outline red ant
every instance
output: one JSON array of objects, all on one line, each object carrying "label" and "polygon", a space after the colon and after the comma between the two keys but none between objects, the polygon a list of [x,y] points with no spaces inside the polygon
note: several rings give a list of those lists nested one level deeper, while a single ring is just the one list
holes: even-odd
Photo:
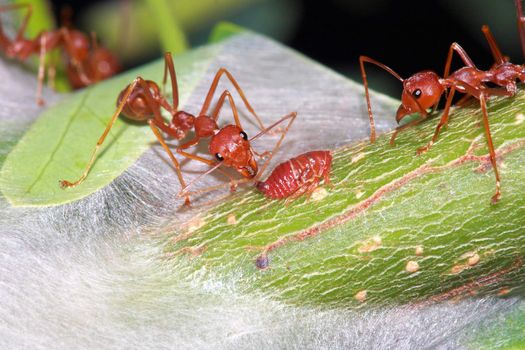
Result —
[{"label": "red ant", "polygon": [[280,199],[287,198],[287,200],[295,199],[304,194],[311,194],[318,185],[323,177],[325,184],[330,185],[330,176],[332,161],[332,156],[330,151],[323,150],[321,151],[311,151],[290,159],[278,165],[264,182],[256,182],[256,187],[267,197],[273,199]]},{"label": "red ant", "polygon": [[[525,81],[525,66],[512,64],[507,57],[502,55],[488,26],[484,25],[482,29],[496,63],[490,69],[485,71],[478,69],[462,47],[456,43],[451,44],[448,54],[443,79],[431,71],[424,71],[417,73],[406,79],[402,78],[389,67],[367,56],[360,56],[360,64],[365,90],[371,129],[370,142],[374,142],[376,137],[374,122],[371,106],[364,64],[366,62],[376,65],[390,73],[403,83],[402,103],[397,111],[396,119],[398,123],[406,116],[413,113],[419,113],[422,117],[397,128],[391,138],[390,143],[393,144],[397,133],[404,129],[418,124],[428,117],[427,109],[432,107],[433,111],[437,106],[444,92],[448,91],[444,112],[431,140],[427,145],[416,150],[418,155],[428,151],[436,141],[442,126],[448,124],[449,113],[455,91],[466,94],[458,104],[471,96],[479,100],[483,115],[483,120],[490,156],[496,179],[496,191],[492,198],[492,203],[496,203],[500,197],[500,179],[496,162],[496,156],[489,126],[486,99],[491,96],[515,96],[517,89],[516,80]],[[525,56],[525,18],[522,14],[521,0],[515,0],[518,22],[519,33],[523,51]],[[465,66],[449,74],[452,57],[454,52],[458,54]],[[484,83],[491,83],[501,88],[490,88]]]},{"label": "red ant", "polygon": [[[222,165],[233,168],[246,179],[252,179],[258,174],[258,168],[254,154],[260,157],[269,156],[261,170],[264,171],[274,153],[276,152],[296,116],[295,112],[288,114],[272,125],[266,128],[249,103],[242,90],[230,72],[223,68],[219,69],[213,80],[201,109],[197,117],[178,108],[179,101],[177,81],[173,60],[171,55],[168,51],[165,55],[165,64],[163,86],[166,84],[168,71],[172,85],[173,105],[171,105],[160,92],[160,88],[155,82],[138,77],[119,94],[117,102],[117,108],[102,135],[99,139],[84,172],[78,180],[72,183],[61,179],[60,184],[63,188],[77,186],[85,179],[95,160],[97,152],[118,117],[121,113],[129,119],[140,122],[147,122],[160,143],[172,161],[182,188],[181,192],[186,192],[188,187],[184,181],[179,163],[165,142],[161,131],[178,140],[183,139],[193,127],[195,134],[194,138],[176,148],[176,152],[184,157],[202,162],[211,167],[203,176],[217,169],[230,179],[230,185],[232,192],[241,181],[236,181],[227,173],[219,169]],[[208,115],[208,111],[220,79],[223,74],[229,79],[242,99],[246,107],[255,118],[261,130],[258,134],[249,139],[242,127],[234,100],[228,90],[223,91],[213,111]],[[260,154],[251,149],[250,142],[271,130],[285,120],[289,121],[278,142],[272,151]],[[209,147],[209,153],[214,156],[215,160],[208,159],[185,152],[184,150],[196,145],[204,138],[210,138]],[[219,128],[217,121],[221,109],[227,97],[233,112],[235,123]],[[160,114],[161,107],[168,111],[172,117],[171,123],[167,123]],[[185,193],[185,203],[189,205],[189,194]]]},{"label": "red ant", "polygon": [[[22,9],[28,9],[22,23],[13,40],[7,37],[0,25],[0,46],[8,57],[24,61],[33,54],[39,54],[38,83],[36,97],[37,103],[42,105],[43,101],[41,97],[45,71],[45,62],[46,54],[56,48],[63,47],[68,60],[67,73],[73,87],[77,88],[86,86],[107,78],[117,73],[120,69],[120,65],[117,59],[106,49],[97,45],[95,36],[90,37],[92,42],[90,47],[90,38],[82,32],[63,26],[56,30],[48,31],[43,31],[33,39],[28,39],[23,36],[32,13],[32,6],[28,4],[11,4],[0,7],[0,13]],[[53,81],[54,77],[54,67],[49,67],[48,75]]]}]

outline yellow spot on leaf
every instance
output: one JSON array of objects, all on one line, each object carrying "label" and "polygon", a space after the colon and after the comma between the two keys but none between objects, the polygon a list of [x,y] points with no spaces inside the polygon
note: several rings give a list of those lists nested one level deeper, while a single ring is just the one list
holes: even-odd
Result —
[{"label": "yellow spot on leaf", "polygon": [[417,272],[419,269],[419,264],[415,261],[408,261],[406,265],[405,269],[407,272],[412,273]]},{"label": "yellow spot on leaf", "polygon": [[367,292],[366,290],[362,290],[358,292],[357,292],[354,297],[357,301],[361,302],[365,302],[367,297]]},{"label": "yellow spot on leaf", "polygon": [[381,247],[382,243],[382,240],[380,236],[375,236],[362,243],[362,245],[358,248],[358,252],[361,253],[366,253],[371,252]]},{"label": "yellow spot on leaf", "polygon": [[516,115],[515,122],[514,124],[517,125],[522,124],[525,119],[525,115],[521,113],[519,113]]},{"label": "yellow spot on leaf", "polygon": [[323,187],[318,187],[312,191],[311,195],[311,199],[314,201],[318,201],[324,199],[328,194],[327,190]]},{"label": "yellow spot on leaf", "polygon": [[227,219],[227,224],[232,225],[238,224],[237,223],[236,217],[233,213],[229,213],[231,214],[228,214]]},{"label": "yellow spot on leaf", "polygon": [[474,254],[468,258],[467,263],[470,266],[475,266],[480,260],[480,256],[476,253]]},{"label": "yellow spot on leaf", "polygon": [[450,273],[453,274],[458,274],[462,272],[463,271],[468,268],[468,266],[464,264],[457,264],[452,267]]},{"label": "yellow spot on leaf", "polygon": [[197,230],[203,226],[205,225],[205,221],[200,217],[195,217],[189,221],[184,225],[187,233],[191,233]]}]

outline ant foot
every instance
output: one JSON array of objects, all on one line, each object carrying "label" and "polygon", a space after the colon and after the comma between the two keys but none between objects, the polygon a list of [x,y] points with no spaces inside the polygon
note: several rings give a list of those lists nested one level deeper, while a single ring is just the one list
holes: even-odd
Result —
[{"label": "ant foot", "polygon": [[184,205],[187,207],[191,207],[190,199],[189,196],[186,196],[185,198]]},{"label": "ant foot", "polygon": [[397,134],[398,133],[394,133],[391,137],[389,143],[391,146],[395,146],[395,141]]},{"label": "ant foot", "polygon": [[416,150],[416,155],[418,155],[418,156],[422,154],[427,152],[430,148],[432,145],[432,143],[429,143],[428,145],[418,148],[417,152]]},{"label": "ant foot", "polygon": [[231,181],[230,184],[230,190],[231,192],[235,192],[237,188],[238,185],[236,181]]},{"label": "ant foot", "polygon": [[64,180],[59,180],[60,187],[63,189],[70,188],[68,187],[73,187],[74,185],[74,184],[68,181]]},{"label": "ant foot", "polygon": [[497,192],[492,196],[491,200],[491,204],[493,205],[498,204],[496,203],[500,200],[501,194],[499,191]]}]

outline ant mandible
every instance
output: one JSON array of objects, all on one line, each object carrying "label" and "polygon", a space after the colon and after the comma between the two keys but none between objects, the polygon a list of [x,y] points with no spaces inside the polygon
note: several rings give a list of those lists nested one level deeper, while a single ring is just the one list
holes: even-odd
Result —
[{"label": "ant mandible", "polygon": [[[163,148],[171,159],[182,188],[181,192],[187,191],[187,186],[182,174],[179,163],[165,142],[161,131],[178,140],[183,139],[192,128],[195,136],[190,140],[178,147],[176,152],[186,158],[204,163],[212,167],[202,175],[205,175],[216,169],[229,178],[231,190],[235,190],[238,182],[219,167],[223,165],[234,169],[246,179],[253,179],[258,174],[258,167],[254,155],[261,157],[269,156],[261,170],[265,169],[273,155],[278,149],[288,130],[296,117],[296,112],[288,114],[269,127],[265,127],[246,98],[244,93],[231,73],[224,68],[220,68],[215,75],[201,109],[197,116],[178,109],[179,101],[177,80],[173,60],[171,55],[168,51],[165,55],[165,65],[163,83],[165,88],[168,72],[171,80],[173,101],[171,105],[161,93],[158,85],[153,81],[138,77],[119,94],[117,101],[117,108],[94,149],[91,157],[83,173],[77,181],[73,182],[61,180],[60,185],[64,188],[77,186],[84,181],[96,158],[96,154],[116,120],[121,113],[129,119],[139,122],[147,122]],[[249,139],[241,124],[237,109],[231,94],[228,90],[224,90],[220,96],[215,107],[209,115],[207,114],[220,79],[224,75],[228,78],[242,99],[246,107],[255,118],[261,130],[258,134]],[[264,152],[260,154],[251,149],[250,142],[273,129],[285,120],[289,121],[280,138],[271,152]],[[217,121],[221,109],[227,98],[233,111],[235,123],[219,128]],[[188,153],[184,150],[198,144],[200,140],[210,138],[208,151],[216,160],[212,160]],[[168,124],[161,115],[161,107],[171,114],[172,119]],[[190,205],[189,194],[185,194],[185,204]]]},{"label": "ant mandible", "polygon": [[[482,110],[484,127],[491,161],[496,179],[496,190],[491,199],[493,204],[497,202],[501,195],[501,187],[495,152],[489,125],[487,109],[487,98],[491,96],[514,96],[517,90],[516,80],[525,81],[525,66],[510,63],[508,58],[502,54],[488,26],[484,25],[482,30],[488,43],[495,61],[494,65],[490,69],[485,71],[478,69],[462,47],[456,43],[451,44],[447,58],[443,78],[431,71],[424,71],[417,73],[406,79],[401,78],[397,73],[387,66],[367,56],[360,56],[360,67],[364,84],[370,122],[371,133],[370,138],[372,144],[376,139],[375,126],[372,112],[364,63],[371,63],[385,70],[402,82],[403,88],[401,99],[401,104],[396,113],[396,120],[398,124],[406,116],[413,113],[419,113],[422,117],[397,128],[392,135],[390,143],[394,143],[397,133],[404,129],[418,124],[428,117],[428,108],[436,109],[444,92],[448,91],[444,111],[431,140],[427,145],[418,149],[417,154],[419,155],[429,150],[436,141],[442,127],[448,123],[449,113],[455,91],[466,94],[458,104],[471,96],[478,99]],[[525,57],[525,21],[520,0],[514,0],[517,13],[519,34],[523,51]],[[458,54],[465,66],[449,74],[451,62],[454,52]],[[500,88],[494,88],[488,87],[485,83],[492,83]]]},{"label": "ant mandible", "polygon": [[[4,32],[0,24],[0,47],[9,58],[14,58],[20,61],[24,61],[33,54],[39,54],[38,82],[36,96],[36,100],[39,105],[43,105],[42,92],[45,70],[45,60],[47,53],[62,46],[68,59],[66,69],[69,80],[74,88],[83,87],[107,78],[120,71],[120,65],[116,57],[106,49],[97,45],[95,35],[92,34],[91,39],[85,34],[77,30],[64,26],[52,31],[42,31],[33,39],[24,38],[24,34],[32,13],[32,6],[28,4],[11,4],[0,7],[0,13],[11,11],[26,9],[27,11],[17,32],[14,39],[10,39]],[[54,80],[54,67],[50,67],[48,73],[49,79]]]}]

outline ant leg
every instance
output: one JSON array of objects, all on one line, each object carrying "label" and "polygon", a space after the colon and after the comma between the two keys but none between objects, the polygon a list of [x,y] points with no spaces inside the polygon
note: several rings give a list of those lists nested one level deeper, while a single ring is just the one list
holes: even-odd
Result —
[{"label": "ant leg", "polygon": [[[12,11],[22,9],[28,9],[21,23],[20,27],[15,36],[14,42],[18,41],[23,38],[23,34],[26,29],[33,10],[32,5],[27,3],[23,3],[19,4],[11,4],[0,6],[0,13]],[[2,38],[1,41],[8,40],[7,38]],[[3,37],[3,32],[2,35]]]},{"label": "ant leg", "polygon": [[[189,159],[196,160],[211,166],[206,172],[200,175],[190,183],[186,186],[181,189],[179,195],[189,195],[188,188],[198,181],[204,176],[208,174],[217,169],[221,174],[225,176],[229,179],[229,183],[231,191],[235,191],[236,188],[240,181],[235,179],[226,172],[219,168],[222,162],[215,162],[211,160],[192,154],[183,151],[179,146],[176,150],[178,154],[180,154],[185,157]],[[225,184],[215,186],[211,186],[195,192],[192,192],[192,194],[208,192],[217,188],[225,187]]]},{"label": "ant leg", "polygon": [[490,158],[494,171],[496,179],[496,193],[492,196],[491,201],[493,205],[498,202],[500,198],[501,194],[501,187],[499,174],[497,166],[496,157],[489,124],[486,103],[486,97],[484,91],[480,95],[480,103],[483,115],[483,120],[486,137],[489,150]]},{"label": "ant leg", "polygon": [[[242,127],[237,109],[233,98],[228,90],[225,90],[221,95],[215,107],[210,116],[213,120],[217,121],[220,112],[225,103],[225,99],[228,98],[234,117],[235,123],[238,127],[242,129]],[[180,146],[179,148],[184,149],[188,148],[195,145],[199,142],[200,138],[196,135],[193,139]]]},{"label": "ant leg", "polygon": [[385,70],[392,75],[402,82],[404,81],[397,73],[387,66],[369,57],[365,56],[360,56],[359,60],[360,64],[361,73],[365,90],[365,94],[367,103],[370,125],[370,142],[374,143],[376,138],[375,123],[371,107],[371,103],[369,94],[368,83],[365,69],[364,64],[366,62],[371,63]]},{"label": "ant leg", "polygon": [[453,56],[453,53],[456,52],[460,57],[463,62],[466,66],[476,68],[475,64],[473,62],[466,52],[458,43],[454,42],[453,42],[450,47],[448,53],[444,71],[443,78],[447,78],[449,76],[450,68]]},{"label": "ant leg", "polygon": [[[87,86],[92,84],[93,80],[87,76],[84,68],[81,63],[77,59],[71,58],[70,61],[82,83]],[[63,27],[58,30],[62,38],[66,53],[68,52],[68,48],[74,47],[70,34],[70,29]]]},{"label": "ant leg", "polygon": [[428,151],[436,141],[438,137],[440,131],[443,126],[444,125],[448,124],[449,113],[453,97],[455,93],[456,87],[455,83],[450,87],[450,92],[447,98],[445,108],[442,116],[437,126],[434,134],[430,142],[425,146],[419,148],[416,153],[419,155]]},{"label": "ant leg", "polygon": [[46,39],[47,37],[44,31],[40,38],[40,51],[39,58],[38,79],[36,97],[37,104],[41,106],[45,104],[42,98],[43,83],[45,76],[45,69],[46,47]]},{"label": "ant leg", "polygon": [[176,73],[174,66],[173,58],[172,57],[171,52],[166,52],[165,55],[164,78],[163,76],[163,93],[166,90],[167,74],[169,72],[170,79],[172,87],[173,110],[176,111],[178,110],[179,100],[178,87]]},{"label": "ant leg", "polygon": [[[157,127],[157,121],[150,119],[148,123],[153,132],[157,138],[159,142],[166,152],[170,158],[175,169],[178,178],[182,188],[186,188],[186,184],[182,175],[181,169],[179,163],[167,145],[162,135]],[[190,200],[189,196],[185,196],[185,205],[190,206]]]},{"label": "ant leg", "polygon": [[261,177],[265,170],[268,166],[271,160],[278,150],[287,133],[294,121],[297,116],[297,112],[291,112],[283,117],[279,120],[273,124],[263,130],[249,140],[250,142],[269,132],[272,129],[283,122],[289,119],[289,121],[276,144],[273,149],[269,152],[269,156],[263,164],[263,165],[260,169],[258,174],[254,177],[254,181],[258,181]]},{"label": "ant leg", "polygon": [[523,15],[523,11],[522,7],[521,0],[515,0],[515,4],[516,10],[518,29],[520,40],[522,51],[524,57],[525,59],[525,18]]},{"label": "ant leg", "polygon": [[224,68],[220,68],[217,72],[213,80],[204,102],[200,111],[199,115],[205,114],[208,110],[213,97],[217,87],[220,79],[223,74],[228,78],[242,99],[246,107],[249,111],[255,118],[261,130],[265,129],[264,124],[248,101],[243,91],[233,76],[228,70]]},{"label": "ant leg", "polygon": [[[78,180],[71,182],[64,180],[60,180],[59,182],[62,188],[74,187],[83,182],[90,170],[95,160],[98,150],[104,141],[113,125],[120,114],[131,94],[137,85],[143,87],[144,91],[150,91],[145,81],[141,77],[137,77],[128,87],[125,92],[113,115],[107,125],[103,133],[100,137],[93,151],[90,159],[84,171]],[[146,100],[150,107],[154,112],[156,122],[156,126],[158,126],[165,131],[165,129],[161,126],[164,122],[160,115],[160,111],[158,105],[155,107],[154,103],[150,94],[146,93]]]},{"label": "ant leg", "polygon": [[500,50],[492,33],[488,25],[483,25],[481,29],[488,43],[495,62],[497,64],[502,64],[506,62],[509,62],[509,57],[503,55]]},{"label": "ant leg", "polygon": [[[92,31],[90,33],[91,45],[91,49],[89,53],[90,56],[93,57],[93,55],[97,52],[99,48],[97,38],[96,32]],[[96,69],[93,69],[95,75],[91,78],[92,82],[97,82],[101,80],[100,75],[100,70],[95,68]]]},{"label": "ant leg", "polygon": [[427,119],[426,116],[423,116],[422,118],[411,121],[408,123],[398,127],[394,130],[391,137],[389,142],[391,146],[394,146],[395,144],[395,140],[399,132],[410,127],[417,125],[423,121]]},{"label": "ant leg", "polygon": [[290,120],[283,134],[270,153],[270,157],[266,161],[263,166],[255,177],[251,179],[246,179],[246,178],[238,180],[234,179],[226,172],[221,172],[230,179],[230,184],[222,184],[211,186],[195,191],[189,192],[188,188],[194,184],[199,179],[216,169],[222,171],[219,167],[223,162],[215,163],[215,162],[183,151],[180,146],[176,152],[188,158],[202,162],[211,166],[212,168],[194,180],[183,189],[180,193],[180,195],[197,195],[219,189],[229,185],[232,193],[239,184],[250,183],[255,183],[267,167],[273,155],[278,149],[283,139],[296,117],[297,113],[293,112],[285,116],[250,139],[251,141],[266,133],[284,121],[290,119]]},{"label": "ant leg", "polygon": [[231,94],[228,90],[225,90],[221,95],[214,109],[210,115],[210,117],[216,121],[217,121],[219,114],[219,113],[223,106],[226,98],[227,97],[229,101],[234,117],[235,123],[238,127],[242,129],[242,127],[237,109],[233,98]]},{"label": "ant leg", "polygon": [[56,85],[56,63],[53,57],[51,57],[49,61],[47,72],[48,80],[48,85],[50,88],[55,89]]}]

